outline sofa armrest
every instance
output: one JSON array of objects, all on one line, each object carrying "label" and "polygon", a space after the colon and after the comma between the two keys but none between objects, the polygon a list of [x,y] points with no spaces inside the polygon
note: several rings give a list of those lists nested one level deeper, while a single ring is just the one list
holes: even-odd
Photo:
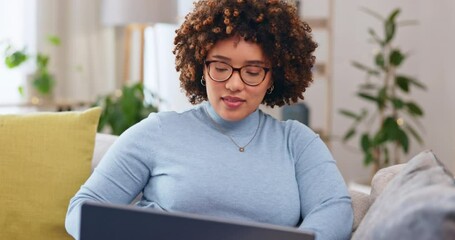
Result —
[{"label": "sofa armrest", "polygon": [[94,150],[91,167],[92,171],[98,164],[106,152],[109,148],[115,141],[115,140],[119,137],[114,135],[101,133],[96,134]]},{"label": "sofa armrest", "polygon": [[383,191],[390,181],[394,178],[397,173],[401,171],[405,164],[399,164],[384,168],[378,171],[374,176],[371,182],[371,192],[369,193],[351,189],[349,191],[351,196],[353,209],[354,213],[354,218],[353,231],[355,231],[372,204],[375,200]]},{"label": "sofa armrest", "polygon": [[395,176],[398,172],[399,173],[406,164],[396,164],[398,165],[394,165],[384,168],[380,169],[374,176],[371,183],[371,190],[370,197],[372,201],[372,202],[381,194],[388,184]]}]

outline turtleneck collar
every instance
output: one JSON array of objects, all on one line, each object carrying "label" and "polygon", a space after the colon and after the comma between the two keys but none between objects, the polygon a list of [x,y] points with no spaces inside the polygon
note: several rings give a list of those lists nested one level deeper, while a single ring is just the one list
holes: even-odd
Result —
[{"label": "turtleneck collar", "polygon": [[216,123],[226,131],[235,134],[249,134],[257,129],[259,122],[260,114],[258,108],[252,113],[245,118],[241,120],[237,121],[229,121],[225,120],[217,114],[215,110],[211,104],[207,101],[202,104],[205,112],[210,115],[206,117],[211,117]]}]

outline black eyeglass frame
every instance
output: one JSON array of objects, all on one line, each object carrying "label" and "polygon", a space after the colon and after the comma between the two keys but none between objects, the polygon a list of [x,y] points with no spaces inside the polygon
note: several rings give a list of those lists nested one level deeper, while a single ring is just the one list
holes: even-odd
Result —
[{"label": "black eyeglass frame", "polygon": [[[270,70],[270,68],[254,65],[245,65],[239,68],[236,68],[225,62],[221,61],[214,60],[210,61],[205,60],[204,63],[208,70],[208,74],[211,79],[216,82],[224,82],[230,79],[235,71],[237,71],[239,74],[240,78],[244,84],[245,84],[249,86],[257,86],[261,84],[265,79],[267,75],[267,74]],[[243,78],[240,70],[246,67],[258,67],[263,69],[264,71],[264,76],[262,80],[258,83],[256,84],[251,84],[245,81]],[[214,62],[217,62],[225,64],[231,67],[233,69],[232,70],[230,74],[226,79],[222,80],[216,80],[212,77],[210,73],[210,69],[209,65]]]}]

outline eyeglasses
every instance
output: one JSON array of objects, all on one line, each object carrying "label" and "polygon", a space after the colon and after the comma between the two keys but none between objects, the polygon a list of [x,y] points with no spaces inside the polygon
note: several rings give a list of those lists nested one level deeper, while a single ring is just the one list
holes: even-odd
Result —
[{"label": "eyeglasses", "polygon": [[205,64],[208,69],[208,74],[213,81],[219,82],[223,82],[228,80],[232,76],[234,71],[238,71],[240,75],[241,80],[247,85],[252,86],[256,86],[263,82],[265,78],[267,73],[271,69],[269,68],[252,65],[246,65],[239,68],[235,68],[229,64],[219,61],[205,61]]}]

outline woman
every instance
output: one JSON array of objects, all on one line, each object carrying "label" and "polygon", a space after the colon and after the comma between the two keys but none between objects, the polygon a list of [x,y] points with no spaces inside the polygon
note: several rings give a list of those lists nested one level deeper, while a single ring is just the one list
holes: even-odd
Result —
[{"label": "woman", "polygon": [[164,112],[151,115],[125,132],[110,149],[94,172],[71,201],[66,220],[66,227],[69,233],[77,238],[80,206],[85,201],[93,201],[128,204],[142,191],[143,196],[136,204],[141,207],[153,208],[168,211],[177,211],[288,226],[314,231],[318,239],[349,239],[353,218],[351,201],[342,178],[330,153],[316,133],[297,121],[278,121],[258,109],[261,103],[271,106],[280,106],[303,99],[303,93],[312,81],[311,69],[315,60],[313,53],[317,45],[312,40],[310,27],[299,19],[295,9],[282,1],[236,0],[204,0],[196,3],[194,11],[187,15],[175,38],[176,67],[180,74],[181,87],[185,90],[190,102],[198,105],[184,113]]}]

